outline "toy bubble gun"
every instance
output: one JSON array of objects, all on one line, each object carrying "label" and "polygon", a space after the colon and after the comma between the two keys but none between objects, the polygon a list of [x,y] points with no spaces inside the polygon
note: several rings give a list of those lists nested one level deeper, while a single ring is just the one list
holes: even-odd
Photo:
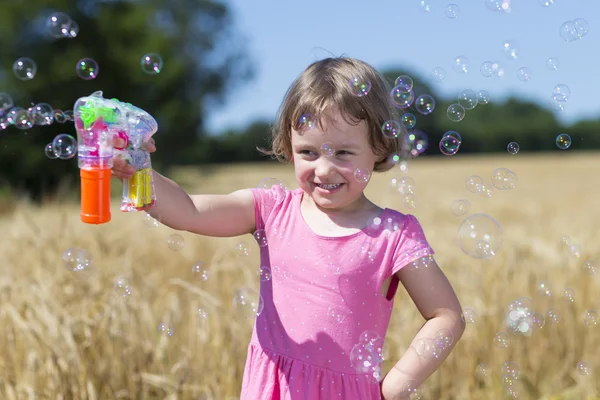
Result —
[{"label": "toy bubble gun", "polygon": [[[157,124],[154,118],[144,111],[128,103],[121,102],[116,99],[105,99],[102,92],[98,91],[89,96],[78,99],[73,108],[78,139],[78,162],[81,180],[81,221],[91,224],[101,224],[110,221],[110,182],[114,156],[120,156],[137,169],[132,179],[123,180],[123,194],[120,210],[126,212],[144,210],[152,207],[156,200],[151,170],[150,154],[141,147],[157,130]],[[121,147],[114,147],[115,138],[121,138],[125,144]]]}]

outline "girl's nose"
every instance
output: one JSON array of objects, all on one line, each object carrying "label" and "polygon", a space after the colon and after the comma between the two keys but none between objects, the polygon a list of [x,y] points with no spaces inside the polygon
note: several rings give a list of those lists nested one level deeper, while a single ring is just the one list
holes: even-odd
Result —
[{"label": "girl's nose", "polygon": [[320,178],[327,178],[335,172],[335,164],[327,157],[321,156],[316,162],[317,164],[315,168],[315,175]]}]

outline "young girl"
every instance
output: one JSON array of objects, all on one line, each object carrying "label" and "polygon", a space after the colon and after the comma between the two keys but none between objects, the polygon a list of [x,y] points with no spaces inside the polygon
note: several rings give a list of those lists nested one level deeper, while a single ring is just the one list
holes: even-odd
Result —
[{"label": "young girl", "polygon": [[[382,209],[363,194],[372,172],[388,171],[393,165],[390,160],[399,147],[399,135],[383,135],[381,126],[395,117],[388,84],[369,64],[351,58],[330,58],[313,63],[293,83],[286,95],[273,131],[272,149],[263,151],[293,165],[299,189],[288,190],[276,185],[269,189],[242,189],[226,195],[188,195],[174,182],[154,172],[157,204],[149,213],[169,227],[208,236],[231,237],[251,233],[259,240],[261,265],[270,269],[272,279],[261,281],[260,291],[264,301],[264,310],[257,317],[249,346],[240,400],[327,400],[334,399],[357,400],[414,398],[419,385],[440,366],[464,330],[461,308],[450,284],[433,259],[433,253],[416,218],[388,208]],[[381,380],[382,343],[391,315],[394,295],[401,281],[426,321],[409,349],[387,375]],[[121,160],[115,160],[114,176],[129,178],[134,169]],[[155,151],[154,141],[147,145],[148,151]]]}]

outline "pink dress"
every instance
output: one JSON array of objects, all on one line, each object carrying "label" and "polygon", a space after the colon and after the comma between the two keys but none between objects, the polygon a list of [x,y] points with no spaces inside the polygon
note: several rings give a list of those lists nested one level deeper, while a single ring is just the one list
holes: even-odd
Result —
[{"label": "pink dress", "polygon": [[261,279],[260,288],[264,308],[256,320],[248,350],[240,400],[372,400],[381,398],[379,384],[372,374],[359,373],[352,364],[350,353],[364,331],[372,331],[384,339],[390,318],[398,279],[393,277],[386,296],[381,295],[381,287],[384,281],[408,263],[433,253],[416,218],[386,208],[373,225],[348,236],[332,238],[315,234],[306,223],[300,211],[303,190],[285,191],[275,185],[272,190],[253,189],[257,230],[264,230],[266,242],[259,238],[262,269],[271,272],[271,279]]}]

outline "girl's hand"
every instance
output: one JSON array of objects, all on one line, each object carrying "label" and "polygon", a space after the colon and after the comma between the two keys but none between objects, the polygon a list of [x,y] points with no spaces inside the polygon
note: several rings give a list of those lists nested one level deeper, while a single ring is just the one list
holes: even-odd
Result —
[{"label": "girl's hand", "polygon": [[[125,160],[119,157],[114,157],[113,162],[112,175],[120,179],[128,179],[132,178],[134,173],[135,173],[136,169]],[[156,151],[155,139],[151,138],[143,144],[143,149],[151,153]],[[119,148],[123,148],[126,144],[124,139],[118,137],[114,139],[114,147]]]}]

